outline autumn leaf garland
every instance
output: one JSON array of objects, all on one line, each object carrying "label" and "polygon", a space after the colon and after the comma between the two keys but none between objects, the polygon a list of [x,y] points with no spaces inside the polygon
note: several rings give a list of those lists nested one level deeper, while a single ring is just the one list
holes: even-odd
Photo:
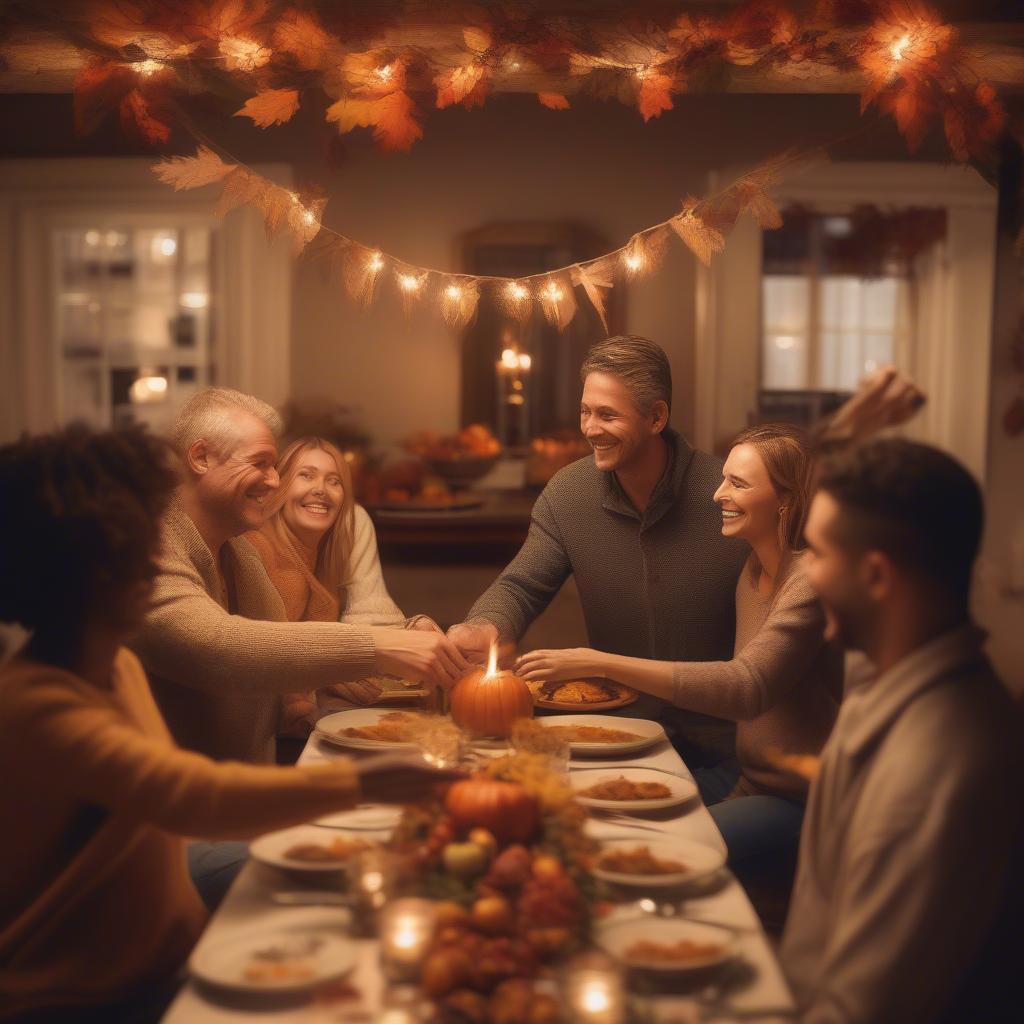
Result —
[{"label": "autumn leaf garland", "polygon": [[[326,199],[304,196],[269,181],[241,164],[226,162],[208,146],[200,145],[194,156],[169,158],[152,166],[159,180],[179,191],[220,183],[221,193],[215,207],[220,216],[242,206],[251,205],[261,214],[269,237],[286,232],[296,256],[317,238],[317,255],[343,284],[353,300],[365,305],[374,300],[381,276],[393,279],[407,314],[429,296],[434,301],[443,320],[453,327],[465,326],[475,315],[482,288],[486,287],[505,315],[525,321],[537,305],[547,320],[562,332],[574,318],[579,308],[574,289],[580,288],[606,329],[606,301],[618,274],[630,280],[649,272],[659,263],[670,230],[705,264],[725,248],[725,237],[740,216],[748,213],[764,228],[778,227],[782,217],[767,193],[785,172],[821,154],[791,152],[758,166],[715,195],[704,199],[687,197],[680,212],[667,221],[636,233],[620,251],[524,280],[454,274],[413,266],[333,231],[321,231]],[[353,127],[369,115],[357,105],[337,116],[351,118]],[[378,99],[346,102],[372,104],[386,101],[392,94]]]}]

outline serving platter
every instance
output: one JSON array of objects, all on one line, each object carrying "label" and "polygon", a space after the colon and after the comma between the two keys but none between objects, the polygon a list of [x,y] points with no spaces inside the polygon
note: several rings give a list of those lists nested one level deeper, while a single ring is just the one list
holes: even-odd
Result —
[{"label": "serving platter", "polygon": [[294,927],[247,931],[215,944],[201,944],[188,963],[193,976],[217,987],[246,992],[294,992],[305,991],[342,976],[352,969],[357,959],[356,946],[352,941],[327,928]]},{"label": "serving platter", "polygon": [[[722,966],[736,955],[738,945],[736,933],[715,925],[678,918],[660,918],[647,916],[626,921],[609,922],[598,927],[595,937],[597,944],[614,958],[628,967],[662,972],[701,971]],[[639,943],[647,942],[668,946],[685,941],[716,947],[701,955],[672,959],[665,959],[630,952]]]},{"label": "serving platter", "polygon": [[300,845],[311,845],[329,847],[337,837],[336,833],[314,825],[301,825],[261,835],[250,843],[249,851],[252,859],[260,863],[286,872],[315,876],[338,873],[345,870],[347,858],[329,861],[307,861],[289,856],[287,852]]},{"label": "serving platter", "polygon": [[343,730],[377,725],[384,716],[396,713],[388,708],[361,708],[341,711],[326,715],[316,722],[313,732],[316,737],[330,744],[351,749],[376,750],[414,750],[418,748],[416,743],[384,740],[345,735]]},{"label": "serving platter", "polygon": [[664,729],[659,723],[644,719],[621,717],[597,714],[559,714],[538,719],[538,723],[545,728],[565,726],[597,727],[631,733],[635,738],[607,742],[572,739],[568,739],[571,755],[591,757],[609,757],[640,752],[667,739]]},{"label": "serving platter", "polygon": [[[721,869],[725,865],[725,851],[674,835],[670,840],[639,838],[620,838],[603,840],[591,871],[595,878],[618,885],[648,889],[677,888],[702,881]],[[658,860],[680,862],[685,869],[678,872],[655,874],[637,873],[613,870],[601,866],[602,858],[609,853],[630,851],[645,847]]]},{"label": "serving platter", "polygon": [[[657,769],[618,766],[611,768],[591,768],[574,771],[569,779],[578,802],[593,809],[615,811],[651,811],[672,807],[686,802],[694,798],[698,792],[696,784],[690,780]],[[644,799],[610,799],[583,795],[582,791],[604,781],[621,778],[634,783],[660,783],[670,790],[669,796]]]},{"label": "serving platter", "polygon": [[[600,680],[585,679],[584,682],[591,682],[604,686],[609,686],[618,691],[618,696],[609,700],[590,702],[577,702],[558,700],[546,697],[534,690],[535,684],[528,684],[534,697],[535,708],[544,711],[565,711],[583,713],[611,710],[630,705],[638,699],[637,692],[621,684]],[[556,685],[562,686],[571,681],[565,681]]]}]

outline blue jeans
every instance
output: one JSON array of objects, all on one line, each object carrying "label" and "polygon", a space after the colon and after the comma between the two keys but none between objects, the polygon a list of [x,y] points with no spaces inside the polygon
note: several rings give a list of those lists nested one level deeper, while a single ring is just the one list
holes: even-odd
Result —
[{"label": "blue jeans", "polygon": [[187,851],[189,872],[195,886],[208,910],[215,911],[240,870],[248,858],[248,843],[230,841],[218,842],[196,841],[188,844]]},{"label": "blue jeans", "polygon": [[727,846],[729,865],[734,868],[747,864],[756,864],[772,858],[786,858],[796,856],[805,809],[802,803],[772,795],[754,795],[725,799],[734,788],[740,776],[740,766],[734,758],[710,768],[698,768],[693,773],[703,799]]}]

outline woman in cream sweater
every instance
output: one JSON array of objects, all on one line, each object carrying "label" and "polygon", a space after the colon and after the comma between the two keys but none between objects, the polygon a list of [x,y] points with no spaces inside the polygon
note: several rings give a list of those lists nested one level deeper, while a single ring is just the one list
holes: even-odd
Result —
[{"label": "woman in cream sweater", "polygon": [[158,543],[158,524],[176,483],[165,446],[140,430],[99,435],[82,427],[0,448],[0,492],[18,498],[0,503],[0,530],[9,542],[0,546],[0,620],[19,623],[32,633],[26,646],[0,669],[0,934],[0,1020],[127,1020],[175,977],[205,924],[206,912],[187,873],[184,836],[243,838],[307,820],[363,799],[414,800],[443,776],[419,762],[363,778],[348,760],[291,769],[221,762],[176,747],[152,698],[143,669],[121,642],[145,613]]},{"label": "woman in cream sweater", "polygon": [[[245,534],[261,558],[269,576],[281,596],[290,621],[338,621],[354,625],[393,626],[440,631],[430,618],[421,614],[407,619],[388,593],[381,570],[373,524],[365,510],[355,503],[351,471],[342,453],[326,439],[309,436],[292,441],[279,458],[277,468],[281,481],[263,527]],[[284,734],[306,735],[319,713],[315,692],[288,694],[284,701],[281,728]],[[330,687],[321,693],[328,700]]]}]

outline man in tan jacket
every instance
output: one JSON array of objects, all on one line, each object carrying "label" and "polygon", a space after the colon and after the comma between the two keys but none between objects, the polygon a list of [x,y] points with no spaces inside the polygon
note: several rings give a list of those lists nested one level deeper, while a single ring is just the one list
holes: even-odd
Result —
[{"label": "man in tan jacket", "polygon": [[[273,760],[279,694],[385,673],[449,688],[468,666],[459,651],[441,633],[317,622],[288,623],[282,602],[254,548],[239,535],[262,524],[264,500],[280,483],[275,467],[279,417],[267,403],[235,391],[211,387],[188,400],[174,426],[171,439],[183,462],[183,482],[164,524],[162,559],[147,620],[132,644],[145,665],[160,708],[179,744],[216,758],[264,762]],[[366,683],[338,686],[344,697],[365,704],[380,692]]]},{"label": "man in tan jacket", "polygon": [[935,449],[899,439],[871,443],[825,466],[807,524],[806,576],[824,604],[828,635],[867,655],[873,671],[847,681],[846,696],[811,789],[801,843],[798,873],[780,956],[806,1024],[880,1024],[1020,1020],[1020,997],[1007,1001],[1022,961],[1021,939],[1024,729],[1011,701],[981,649],[984,636],[968,619],[969,583],[982,528],[982,500],[977,484],[957,462]]}]

